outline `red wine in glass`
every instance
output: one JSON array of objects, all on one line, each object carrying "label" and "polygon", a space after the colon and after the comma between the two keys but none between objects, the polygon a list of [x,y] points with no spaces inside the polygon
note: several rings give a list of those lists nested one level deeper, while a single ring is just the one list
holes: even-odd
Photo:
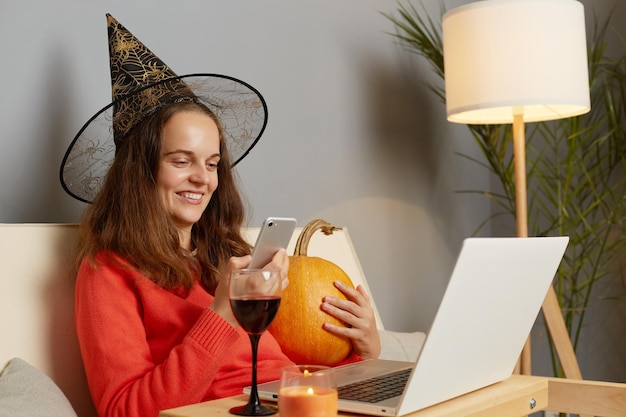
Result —
[{"label": "red wine in glass", "polygon": [[247,404],[231,408],[229,413],[246,416],[265,416],[277,413],[276,407],[262,405],[258,396],[257,383],[257,359],[258,343],[263,333],[269,326],[275,317],[280,304],[282,289],[281,277],[278,271],[254,269],[234,270],[231,275],[229,290],[230,305],[237,322],[248,334],[252,349],[252,380],[250,397]]},{"label": "red wine in glass", "polygon": [[262,334],[270,325],[275,317],[280,304],[281,298],[276,296],[255,295],[249,296],[232,297],[230,301],[233,312],[239,325],[249,334]]}]

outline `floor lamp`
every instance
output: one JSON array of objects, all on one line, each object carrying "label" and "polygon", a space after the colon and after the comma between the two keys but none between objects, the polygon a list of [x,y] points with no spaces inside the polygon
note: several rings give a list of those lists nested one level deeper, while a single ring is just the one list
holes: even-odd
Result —
[{"label": "floor lamp", "polygon": [[[590,109],[584,10],[582,4],[575,0],[484,0],[464,5],[451,10],[442,17],[443,41],[447,116],[449,121],[466,124],[513,124],[517,236],[528,237],[526,184],[525,138],[524,123],[558,119],[584,114]],[[566,377],[577,379],[582,378],[569,335],[566,328],[555,291],[552,285],[541,309]],[[520,372],[530,375],[530,338],[520,356]]]}]

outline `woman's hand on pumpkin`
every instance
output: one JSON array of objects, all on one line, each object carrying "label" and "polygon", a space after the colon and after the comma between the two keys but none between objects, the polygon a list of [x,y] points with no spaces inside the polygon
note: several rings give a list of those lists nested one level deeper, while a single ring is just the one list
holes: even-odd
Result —
[{"label": "woman's hand on pumpkin", "polygon": [[380,336],[377,329],[374,310],[371,304],[370,299],[363,287],[359,285],[354,289],[339,281],[335,281],[334,286],[346,296],[347,300],[329,296],[324,297],[321,308],[327,313],[345,324],[345,326],[339,326],[329,323],[324,323],[324,329],[338,336],[350,339],[355,353],[365,359],[376,358],[380,355],[381,349]]},{"label": "woman's hand on pumpkin", "polygon": [[214,299],[209,308],[214,311],[227,321],[234,327],[239,326],[232,311],[229,298],[229,286],[231,273],[233,270],[246,268],[251,260],[250,254],[242,257],[231,257],[227,263],[219,270],[219,281],[215,291]]}]

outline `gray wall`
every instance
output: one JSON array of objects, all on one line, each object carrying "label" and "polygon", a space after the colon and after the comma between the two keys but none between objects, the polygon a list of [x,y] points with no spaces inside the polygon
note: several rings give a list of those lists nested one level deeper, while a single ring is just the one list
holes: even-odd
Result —
[{"label": "gray wall", "polygon": [[[230,0],[155,2],[149,0],[93,2],[73,0],[3,2],[0,8],[0,47],[3,57],[0,73],[3,84],[0,109],[3,162],[0,166],[0,222],[77,222],[85,206],[66,195],[60,187],[57,171],[65,149],[84,122],[110,101],[110,90],[105,13],[112,14],[179,74],[208,71],[242,78],[260,90],[268,102],[270,118],[264,137],[237,169],[251,207],[250,222],[256,226],[266,215],[298,217],[300,226],[317,217],[348,227],[386,327],[393,330],[426,330],[432,320],[460,244],[491,211],[486,199],[460,194],[458,190],[487,188],[491,180],[485,171],[455,154],[462,153],[480,158],[479,152],[466,128],[446,122],[444,107],[424,84],[437,81],[428,65],[396,44],[388,33],[395,29],[379,12],[395,12],[396,2],[389,0],[270,0],[254,1]],[[599,12],[608,10],[612,2],[586,0]],[[438,15],[439,0],[424,0],[433,17]],[[448,9],[468,1],[448,1]]]}]

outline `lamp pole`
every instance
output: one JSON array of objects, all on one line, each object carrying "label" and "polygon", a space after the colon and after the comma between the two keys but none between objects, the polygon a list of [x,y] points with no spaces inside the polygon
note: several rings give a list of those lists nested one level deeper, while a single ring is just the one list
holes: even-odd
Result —
[{"label": "lamp pole", "polygon": [[[523,238],[528,237],[527,191],[526,176],[525,128],[523,116],[523,112],[516,108],[514,110],[513,133],[514,168],[515,188],[515,201],[516,223],[517,236]],[[525,375],[530,375],[532,372],[531,365],[532,361],[531,354],[531,339],[529,335],[525,343],[516,371]]]}]

